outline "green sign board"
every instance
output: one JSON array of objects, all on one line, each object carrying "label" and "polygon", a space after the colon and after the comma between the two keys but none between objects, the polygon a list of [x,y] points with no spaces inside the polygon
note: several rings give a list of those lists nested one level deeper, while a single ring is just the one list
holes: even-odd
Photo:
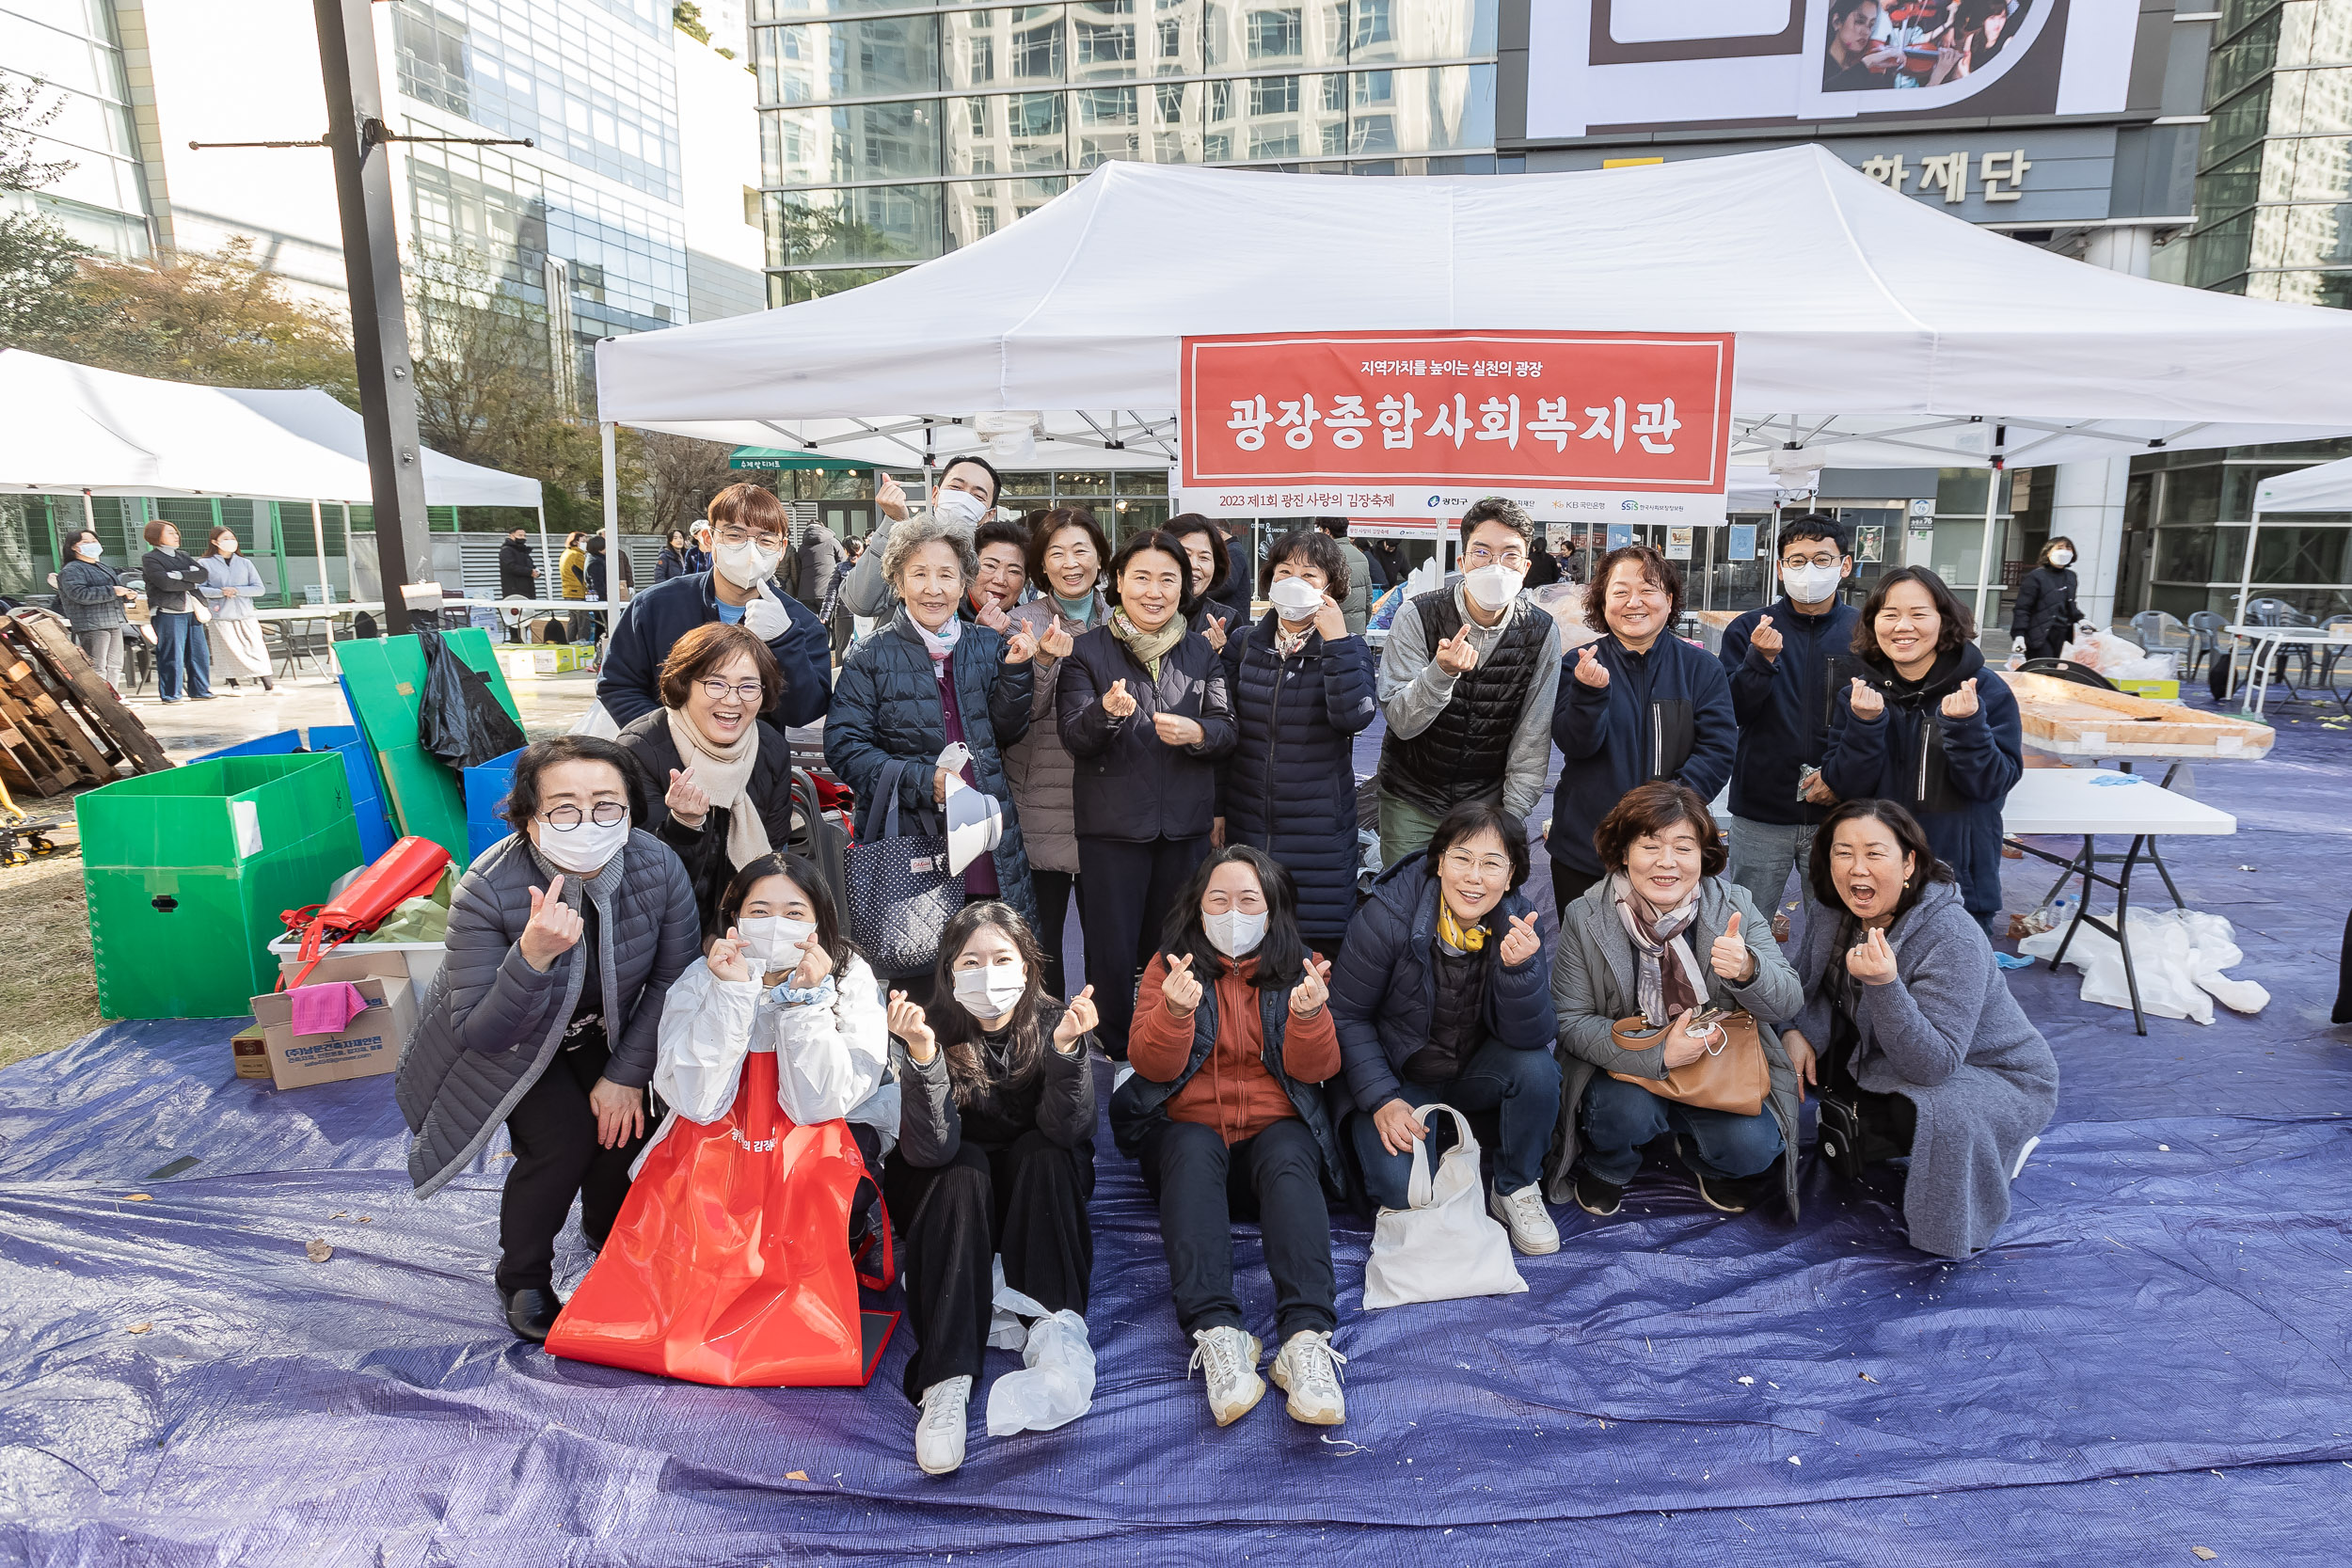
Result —
[{"label": "green sign board", "polygon": [[809,451],[744,446],[735,449],[729,459],[729,468],[739,470],[813,470],[868,471],[875,466],[870,463],[828,456]]}]

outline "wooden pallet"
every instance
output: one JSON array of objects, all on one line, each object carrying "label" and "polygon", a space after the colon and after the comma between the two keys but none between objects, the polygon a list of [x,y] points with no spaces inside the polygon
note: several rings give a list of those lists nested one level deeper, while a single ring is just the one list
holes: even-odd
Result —
[{"label": "wooden pallet", "polygon": [[2273,729],[2227,715],[2081,685],[2053,676],[2000,671],[2018,701],[2026,744],[2061,756],[2250,759],[2266,755],[2276,736]]},{"label": "wooden pallet", "polygon": [[72,640],[67,623],[48,611],[22,610],[0,619],[0,660],[12,652],[33,664],[44,676],[48,689],[73,711],[108,763],[125,765],[137,773],[159,771],[173,766],[161,746],[135,715],[126,708]]}]

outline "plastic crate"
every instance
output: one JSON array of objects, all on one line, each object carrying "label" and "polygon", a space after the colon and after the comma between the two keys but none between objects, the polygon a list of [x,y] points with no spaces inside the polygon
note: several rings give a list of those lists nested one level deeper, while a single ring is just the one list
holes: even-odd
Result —
[{"label": "plastic crate", "polygon": [[512,830],[501,815],[511,790],[513,775],[521,748],[482,765],[463,770],[469,864],[486,848],[510,834]]},{"label": "plastic crate", "polygon": [[229,755],[119,781],[82,793],[75,801],[84,864],[103,867],[225,870],[295,844],[337,824],[352,830],[352,862],[359,858],[347,770],[341,757],[314,752],[276,755]]},{"label": "plastic crate", "polygon": [[364,863],[371,863],[389,848],[396,838],[366,746],[356,726],[310,726],[306,730],[288,730],[239,743],[192,759],[199,762],[233,756],[282,755],[311,752],[337,752],[343,757]]}]

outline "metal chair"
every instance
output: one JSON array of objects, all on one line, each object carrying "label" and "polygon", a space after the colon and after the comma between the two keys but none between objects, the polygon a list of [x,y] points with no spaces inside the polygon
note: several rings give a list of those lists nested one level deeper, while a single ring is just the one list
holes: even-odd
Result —
[{"label": "metal chair", "polygon": [[2220,639],[2226,634],[2227,619],[2219,613],[2209,610],[2193,611],[2186,619],[2190,639],[2188,663],[2184,678],[2193,680],[2202,660],[2208,657],[2218,658],[2220,655]]}]

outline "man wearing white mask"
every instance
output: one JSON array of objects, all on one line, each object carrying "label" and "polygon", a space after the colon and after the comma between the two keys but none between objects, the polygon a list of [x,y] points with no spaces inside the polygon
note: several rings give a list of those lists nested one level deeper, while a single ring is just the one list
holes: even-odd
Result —
[{"label": "man wearing white mask", "polygon": [[788,545],[789,523],[780,500],[765,488],[742,483],[719,492],[708,507],[715,558],[712,570],[675,577],[637,594],[626,607],[610,639],[597,686],[597,699],[618,728],[663,706],[660,673],[674,643],[695,626],[739,623],[764,641],[777,662],[782,696],[762,719],[780,729],[812,724],[828,711],[831,695],[830,636],[815,613],[778,589],[772,580]]},{"label": "man wearing white mask", "polygon": [[[1836,801],[1819,775],[1828,738],[1830,660],[1849,651],[1857,610],[1839,597],[1840,585],[1854,570],[1842,525],[1826,515],[1808,512],[1783,524],[1776,553],[1782,594],[1775,602],[1735,618],[1724,633],[1720,656],[1728,678],[1739,736],[1731,777],[1728,879],[1747,890],[1759,911],[1779,911],[1791,869],[1805,864],[1815,826]],[[1774,913],[1775,935],[1785,930],[1785,914]]]},{"label": "man wearing white mask", "polygon": [[1472,505],[1461,520],[1461,577],[1400,607],[1392,624],[1377,677],[1377,699],[1388,724],[1379,768],[1379,831],[1382,863],[1389,867],[1425,847],[1439,819],[1464,801],[1500,801],[1513,816],[1523,816],[1539,800],[1549,768],[1551,714],[1561,674],[1562,648],[1557,622],[1522,593],[1534,538],[1534,521],[1518,502],[1490,497]]},{"label": "man wearing white mask", "polygon": [[[906,504],[904,491],[896,480],[885,475],[876,492],[876,507],[886,522],[878,522],[867,541],[866,550],[843,582],[838,602],[854,616],[885,618],[894,610],[898,597],[881,568],[892,527],[914,514]],[[982,456],[961,456],[952,459],[939,476],[928,512],[968,537],[994,508],[1001,487],[997,470]]]}]

